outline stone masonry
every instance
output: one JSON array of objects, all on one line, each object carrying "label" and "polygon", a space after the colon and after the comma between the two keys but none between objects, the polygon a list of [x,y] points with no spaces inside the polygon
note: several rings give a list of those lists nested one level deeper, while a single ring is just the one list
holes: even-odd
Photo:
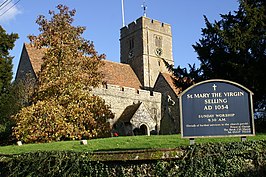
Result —
[{"label": "stone masonry", "polygon": [[[120,48],[120,57],[121,63],[117,63],[105,60],[103,66],[100,70],[104,73],[103,85],[98,88],[93,89],[92,93],[103,98],[108,105],[110,105],[112,111],[115,115],[114,119],[110,121],[114,132],[118,132],[120,135],[163,134],[170,134],[180,132],[178,96],[179,90],[174,86],[171,73],[169,73],[163,62],[163,59],[170,64],[174,64],[172,53],[172,44],[171,25],[144,17],[140,17],[136,21],[121,29]],[[16,76],[16,80],[25,78],[28,72],[37,80],[37,74],[40,70],[45,49],[37,49],[26,43],[23,47],[19,64]]]}]

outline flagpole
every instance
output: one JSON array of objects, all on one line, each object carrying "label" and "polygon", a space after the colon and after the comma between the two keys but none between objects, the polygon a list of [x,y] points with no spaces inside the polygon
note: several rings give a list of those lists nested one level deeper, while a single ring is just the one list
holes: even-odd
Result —
[{"label": "flagpole", "polygon": [[124,0],[121,0],[122,8],[122,27],[126,26],[125,25],[124,12]]}]

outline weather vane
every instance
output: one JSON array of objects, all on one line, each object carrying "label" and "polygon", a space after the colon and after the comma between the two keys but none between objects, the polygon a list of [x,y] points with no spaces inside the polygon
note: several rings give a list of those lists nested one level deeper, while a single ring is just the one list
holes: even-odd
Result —
[{"label": "weather vane", "polygon": [[146,6],[145,1],[146,0],[143,0],[143,4],[140,6],[142,7],[144,12],[143,11],[143,16],[146,17],[147,4]]}]

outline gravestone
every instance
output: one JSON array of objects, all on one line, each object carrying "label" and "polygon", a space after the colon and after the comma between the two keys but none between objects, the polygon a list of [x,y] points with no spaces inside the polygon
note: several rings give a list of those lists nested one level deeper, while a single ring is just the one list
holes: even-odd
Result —
[{"label": "gravestone", "polygon": [[252,97],[253,93],[242,85],[228,80],[207,80],[194,85],[185,90],[180,96],[181,126],[181,133],[183,138],[209,137],[234,136],[255,136],[254,123],[253,110]]}]

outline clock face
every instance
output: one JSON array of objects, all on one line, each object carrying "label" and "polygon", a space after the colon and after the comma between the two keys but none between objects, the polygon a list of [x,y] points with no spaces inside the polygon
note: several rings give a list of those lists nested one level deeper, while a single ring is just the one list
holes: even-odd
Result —
[{"label": "clock face", "polygon": [[155,53],[157,56],[161,56],[163,51],[162,50],[161,48],[157,48],[155,49]]},{"label": "clock face", "polygon": [[130,59],[134,57],[134,53],[132,49],[131,52],[130,50],[128,56]]}]

